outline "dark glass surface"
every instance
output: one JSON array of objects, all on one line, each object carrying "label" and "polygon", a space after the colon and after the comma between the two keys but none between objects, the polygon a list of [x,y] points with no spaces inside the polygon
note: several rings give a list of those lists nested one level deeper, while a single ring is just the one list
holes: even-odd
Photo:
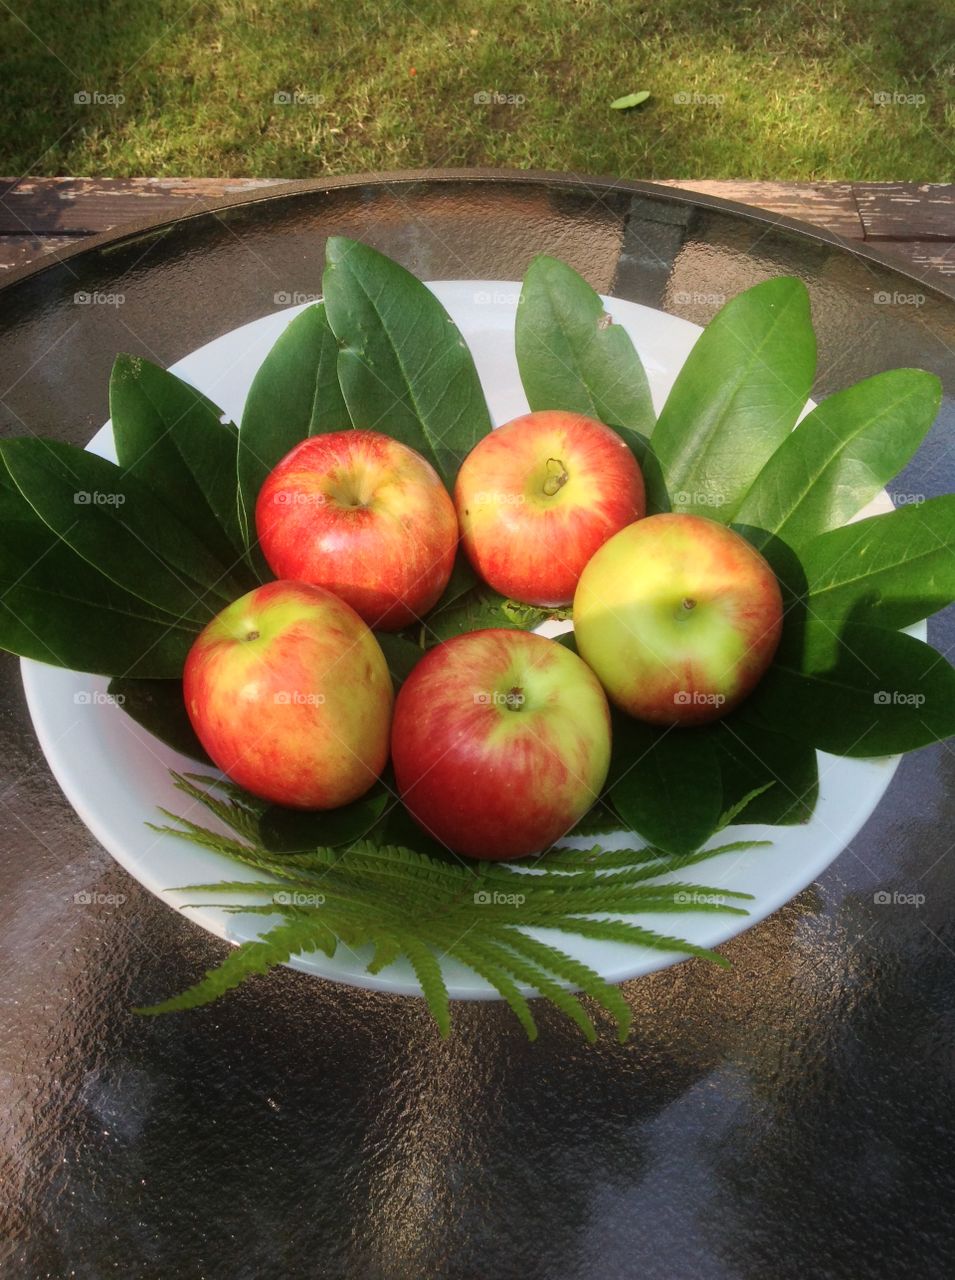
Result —
[{"label": "dark glass surface", "polygon": [[[693,961],[622,987],[637,1016],[631,1041],[587,1047],[559,1015],[543,1009],[538,1043],[531,1046],[502,1004],[456,1004],[453,1039],[441,1042],[419,1000],[385,997],[282,970],[206,1010],[143,1022],[129,1010],[190,983],[226,949],[138,886],[97,845],[56,788],[31,730],[14,658],[3,657],[0,803],[0,1274],[20,1278],[229,1280],[331,1277],[559,1280],[610,1277],[788,1279],[947,1276],[955,1263],[955,923],[955,757],[947,744],[907,757],[873,819],[817,883],[768,920],[727,945],[730,973]],[[947,396],[932,436],[894,488],[898,494],[930,496],[955,489],[955,303],[820,234],[712,201],[643,186],[517,175],[423,176],[314,185],[95,246],[0,288],[0,429],[85,442],[107,416],[107,375],[116,350],[138,351],[164,364],[297,295],[319,292],[324,238],[335,232],[367,239],[424,277],[518,278],[541,250],[568,260],[598,288],[705,323],[726,295],[778,272],[799,274],[810,289],[820,346],[818,396],[890,366],[920,365],[941,375]],[[950,653],[954,630],[950,614],[930,623],[930,640]],[[121,895],[114,906],[77,906],[80,890]],[[75,303],[76,293],[123,295],[122,305]],[[878,902],[878,893],[924,896],[922,906]]]}]

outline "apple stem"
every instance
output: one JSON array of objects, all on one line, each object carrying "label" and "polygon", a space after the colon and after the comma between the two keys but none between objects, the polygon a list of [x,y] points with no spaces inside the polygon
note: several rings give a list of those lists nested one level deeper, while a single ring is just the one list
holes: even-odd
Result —
[{"label": "apple stem", "polygon": [[691,598],[684,598],[682,605],[683,610],[688,612],[694,609],[696,605],[696,601]]},{"label": "apple stem", "polygon": [[543,493],[548,496],[554,496],[567,482],[569,478],[563,463],[560,459],[551,458],[546,461],[549,473],[543,484]]}]

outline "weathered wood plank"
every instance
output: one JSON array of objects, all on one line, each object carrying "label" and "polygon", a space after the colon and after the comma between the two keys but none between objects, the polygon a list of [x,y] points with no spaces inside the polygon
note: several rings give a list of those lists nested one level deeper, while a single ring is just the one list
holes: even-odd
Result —
[{"label": "weathered wood plank", "polygon": [[20,181],[0,180],[0,235],[45,234],[99,234],[125,222],[139,219],[173,217],[188,211],[199,211],[210,199],[259,189],[281,182],[273,179],[169,179],[135,178],[129,179],[45,178]]},{"label": "weathered wood plank", "polygon": [[929,284],[933,284],[951,294],[955,285],[955,241],[922,240],[902,241],[873,241],[873,248],[898,265],[900,269],[907,271]]},{"label": "weathered wood plank", "polygon": [[779,214],[822,226],[847,239],[858,240],[864,236],[852,184],[839,182],[796,183],[772,181],[674,179],[661,181],[660,185],[673,186],[751,205]]},{"label": "weathered wood plank", "polygon": [[866,238],[872,240],[955,240],[955,184],[887,183],[855,184],[854,190]]},{"label": "weathered wood plank", "polygon": [[0,279],[4,272],[26,265],[46,253],[55,253],[76,243],[78,237],[64,236],[37,236],[24,234],[19,236],[9,235],[0,235]]}]

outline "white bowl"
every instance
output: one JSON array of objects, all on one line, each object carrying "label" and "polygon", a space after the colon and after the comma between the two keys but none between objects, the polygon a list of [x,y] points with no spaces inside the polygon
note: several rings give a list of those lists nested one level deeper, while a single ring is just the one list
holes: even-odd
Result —
[{"label": "white bowl", "polygon": [[[21,669],[28,705],[41,746],[60,786],[87,827],[128,872],[175,909],[210,895],[173,892],[173,887],[213,881],[261,879],[253,871],[184,840],[149,830],[147,821],[161,821],[159,806],[214,827],[214,818],[172,786],[169,769],[196,771],[201,767],[159,742],[105,697],[108,680],[23,659]],[[675,934],[701,946],[714,947],[771,914],[814,880],[846,847],[873,812],[895,772],[900,757],[869,760],[848,759],[819,753],[820,796],[810,823],[792,827],[732,826],[711,843],[769,838],[773,847],[719,856],[691,870],[697,883],[754,894],[747,917],[689,913],[627,917],[654,930]],[[527,410],[514,353],[514,328],[519,282],[452,281],[429,285],[458,325],[472,351],[496,426]],[[253,375],[272,345],[301,306],[266,316],[221,336],[178,362],[172,370],[202,391],[238,422]],[[629,333],[645,365],[658,412],[701,329],[682,319],[621,299],[604,298],[605,308]],[[659,970],[685,957],[627,944],[596,941],[534,928],[531,934],[556,944],[613,982]],[[293,958],[293,968],[366,988],[411,995],[422,994],[410,965],[401,959],[374,976],[365,972],[371,951],[356,953],[341,943],[332,959],[318,952]],[[261,916],[229,914],[217,907],[189,908],[188,917],[215,934],[236,943],[255,938],[267,927]],[[445,955],[440,960],[450,994],[455,998],[494,999],[498,993],[471,971]],[[89,442],[92,452],[115,458],[109,422]],[[601,838],[607,848],[629,847],[633,835]],[[883,494],[863,514],[890,509],[889,497]]]}]

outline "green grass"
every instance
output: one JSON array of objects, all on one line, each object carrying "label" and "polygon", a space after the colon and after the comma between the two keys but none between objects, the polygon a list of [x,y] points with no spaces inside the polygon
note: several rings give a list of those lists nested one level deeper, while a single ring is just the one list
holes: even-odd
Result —
[{"label": "green grass", "polygon": [[[949,180],[955,165],[955,13],[950,0],[813,0],[749,5],[718,0],[659,0],[654,5],[595,0],[383,0],[83,0],[4,0],[0,5],[0,173],[9,174],[304,176],[408,167],[474,165],[529,167],[631,176]],[[610,111],[612,99],[639,88],[651,90],[651,100],[632,111]],[[122,105],[75,105],[73,95],[80,91],[126,95]],[[321,99],[288,105],[273,101],[281,90]],[[875,94],[921,95],[925,101],[877,103]],[[512,102],[475,102],[480,93],[516,97]]]}]

